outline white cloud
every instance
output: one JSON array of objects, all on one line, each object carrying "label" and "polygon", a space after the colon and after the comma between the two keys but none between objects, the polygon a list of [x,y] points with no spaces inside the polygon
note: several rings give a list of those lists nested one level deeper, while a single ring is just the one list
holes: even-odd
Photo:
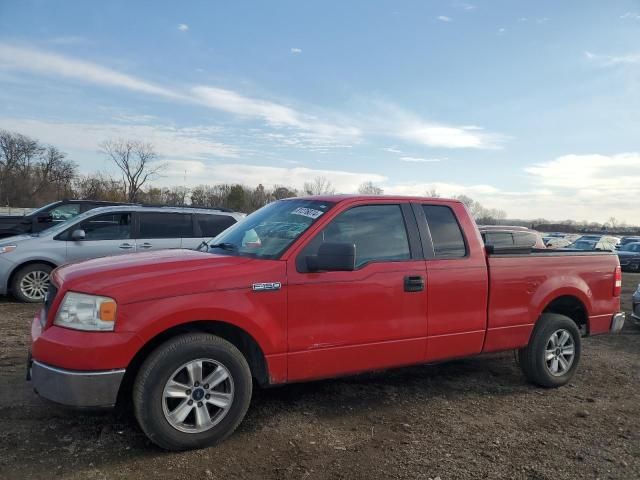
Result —
[{"label": "white cloud", "polygon": [[640,20],[640,14],[639,14],[635,12],[627,12],[623,14],[618,18],[623,19]]},{"label": "white cloud", "polygon": [[[604,221],[613,216],[637,224],[637,200],[640,196],[640,152],[609,155],[593,154],[570,154],[561,156],[551,161],[539,163],[525,169],[534,185],[554,193],[547,202],[555,203],[557,211],[547,215],[557,218],[559,211],[564,212],[559,218],[589,219]],[[543,204],[539,208],[549,208]]]},{"label": "white cloud", "polygon": [[439,162],[443,160],[446,160],[446,156],[445,158],[427,158],[408,156],[404,156],[399,158],[400,160],[404,162],[415,163],[428,163]]},{"label": "white cloud", "polygon": [[387,147],[382,150],[389,152],[389,153],[402,154],[403,152],[403,151],[394,147]]},{"label": "white cloud", "polygon": [[499,28],[498,33],[499,34],[501,35],[505,33],[506,31],[506,29],[504,28]]},{"label": "white cloud", "polygon": [[14,46],[0,43],[0,68],[16,69],[49,76],[51,75],[69,78],[89,83],[108,86],[124,88],[129,90],[167,97],[177,98],[181,96],[168,89],[123,73],[89,62],[73,59],[60,55],[41,51],[30,48]]},{"label": "white cloud", "polygon": [[93,153],[98,152],[100,143],[110,138],[136,138],[152,143],[161,156],[166,157],[189,159],[201,159],[213,157],[238,157],[239,151],[235,147],[219,142],[215,139],[219,134],[219,129],[213,127],[199,126],[179,128],[170,125],[154,124],[150,125],[138,124],[135,118],[128,117],[127,123],[100,123],[90,124],[84,123],[50,122],[36,120],[0,118],[0,128],[19,132],[36,138],[45,143],[54,144],[62,150],[77,150]]},{"label": "white cloud", "polygon": [[619,65],[640,64],[640,53],[635,53],[618,56],[596,54],[589,51],[585,51],[585,56],[588,60],[592,61],[601,66],[615,66]]},{"label": "white cloud", "polygon": [[452,18],[447,16],[441,15],[437,17],[436,16],[437,20],[444,22],[451,22],[452,20]]},{"label": "white cloud", "polygon": [[415,115],[388,104],[380,109],[377,101],[369,99],[368,105],[362,109],[362,113],[354,115],[341,115],[334,112],[322,112],[324,119],[320,120],[316,115],[299,110],[281,103],[250,97],[229,89],[203,85],[187,89],[169,88],[93,63],[30,48],[0,43],[0,73],[3,68],[34,73],[45,76],[64,77],[91,84],[124,89],[159,96],[169,100],[200,105],[249,119],[261,120],[273,128],[286,129],[295,141],[304,146],[312,145],[317,148],[319,144],[348,146],[358,142],[363,135],[402,138],[403,140],[433,147],[450,148],[498,148],[504,138],[498,135],[484,132],[480,127],[452,126],[426,121]]},{"label": "white cloud", "polygon": [[387,180],[385,176],[373,173],[365,173],[336,170],[314,169],[306,167],[282,167],[228,163],[208,165],[204,162],[171,160],[167,162],[166,177],[156,182],[161,184],[172,185],[172,177],[182,177],[187,170],[187,183],[191,186],[202,184],[225,183],[239,183],[254,186],[260,183],[266,186],[283,185],[291,186],[301,189],[304,183],[316,177],[321,176],[328,178],[336,190],[343,193],[354,193],[362,182],[370,181],[378,184]]},{"label": "white cloud", "polygon": [[186,24],[180,23],[182,24],[178,24],[177,29],[180,31],[185,32],[189,30],[189,26]]},{"label": "white cloud", "polygon": [[398,138],[406,141],[435,148],[462,149],[500,149],[507,138],[502,135],[485,131],[482,127],[470,125],[449,125],[436,122],[428,121],[391,103],[380,101],[370,102],[373,107],[368,112],[365,107],[361,107],[360,127],[362,131],[377,136]]},{"label": "white cloud", "polygon": [[500,138],[496,135],[483,133],[481,128],[473,126],[462,126],[458,127],[435,124],[429,124],[417,122],[398,132],[399,136],[411,141],[432,147],[445,148],[469,148],[476,149],[499,148]]},{"label": "white cloud", "polygon": [[362,133],[359,128],[348,124],[337,123],[333,124],[319,121],[314,117],[302,113],[290,107],[277,103],[244,96],[234,91],[215,87],[200,86],[194,87],[191,91],[195,99],[208,107],[245,117],[263,119],[268,125],[291,127],[304,131],[298,134],[298,138],[309,140],[314,138],[325,142],[329,140],[346,139],[356,140]]},{"label": "white cloud", "polygon": [[294,47],[290,49],[290,52],[293,54],[298,54],[302,53],[302,49]]}]

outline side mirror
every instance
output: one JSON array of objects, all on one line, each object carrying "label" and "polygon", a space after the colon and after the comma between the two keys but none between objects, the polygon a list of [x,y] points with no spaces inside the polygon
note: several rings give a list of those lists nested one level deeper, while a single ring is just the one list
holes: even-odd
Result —
[{"label": "side mirror", "polygon": [[310,256],[306,257],[306,261],[307,267],[310,272],[327,271],[351,271],[355,270],[356,247],[354,243],[336,243],[328,242],[320,245],[317,256]]},{"label": "side mirror", "polygon": [[40,223],[46,223],[51,222],[53,221],[53,217],[49,214],[45,214],[37,217],[37,222]]},{"label": "side mirror", "polygon": [[86,235],[85,236],[85,231],[81,229],[77,229],[73,231],[71,235],[71,239],[75,241],[84,240]]}]

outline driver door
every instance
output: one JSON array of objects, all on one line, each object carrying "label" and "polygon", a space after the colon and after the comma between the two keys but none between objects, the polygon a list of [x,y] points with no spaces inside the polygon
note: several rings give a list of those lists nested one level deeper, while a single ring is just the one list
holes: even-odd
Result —
[{"label": "driver door", "polygon": [[[427,326],[427,300],[424,282],[426,275],[425,262],[419,249],[415,219],[408,205],[377,203],[354,206],[342,212],[324,227],[288,264],[288,380],[292,381],[333,376],[361,371],[422,362],[425,354]],[[323,242],[356,244],[356,268],[352,271],[309,272],[305,267],[305,257],[315,255]]]}]

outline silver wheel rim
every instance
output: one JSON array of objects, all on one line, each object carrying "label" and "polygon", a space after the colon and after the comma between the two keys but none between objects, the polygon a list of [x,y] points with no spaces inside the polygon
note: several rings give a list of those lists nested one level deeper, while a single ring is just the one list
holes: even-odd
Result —
[{"label": "silver wheel rim", "polygon": [[48,289],[49,279],[49,273],[42,270],[30,271],[22,277],[19,284],[20,292],[26,297],[31,300],[44,300],[46,294]]},{"label": "silver wheel rim", "polygon": [[199,433],[209,430],[219,423],[228,413],[233,403],[234,395],[234,386],[232,377],[228,369],[221,363],[212,359],[202,358],[187,362],[174,371],[167,381],[163,390],[162,403],[165,418],[172,427],[179,431],[187,433]]},{"label": "silver wheel rim", "polygon": [[570,332],[564,329],[559,329],[554,332],[548,340],[545,351],[545,364],[550,374],[554,376],[561,376],[567,373],[570,369],[574,361],[575,355],[575,343],[573,337]]}]

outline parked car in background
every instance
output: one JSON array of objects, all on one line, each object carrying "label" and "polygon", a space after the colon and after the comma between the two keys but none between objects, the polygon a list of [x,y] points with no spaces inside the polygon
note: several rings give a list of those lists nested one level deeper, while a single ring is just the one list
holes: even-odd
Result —
[{"label": "parked car in background", "polygon": [[44,206],[32,211],[25,215],[4,215],[0,216],[0,238],[4,238],[22,234],[37,233],[49,228],[54,225],[61,223],[89,210],[101,207],[117,205],[129,205],[124,203],[87,200],[61,200]]},{"label": "parked car in background", "polygon": [[563,250],[570,250],[593,251],[615,251],[615,243],[612,243],[606,240],[599,240],[585,239],[581,238],[566,246],[561,248]]},{"label": "parked car in background", "polygon": [[547,248],[540,233],[525,227],[515,226],[483,226],[478,227],[484,241],[485,245],[504,246],[516,246],[526,248],[537,248],[542,249]]},{"label": "parked car in background", "polygon": [[557,236],[543,236],[543,241],[547,248],[558,248],[565,247],[572,243],[572,240],[567,237]]},{"label": "parked car in background", "polygon": [[25,302],[38,302],[43,300],[47,290],[51,270],[60,265],[98,257],[134,252],[181,248],[196,249],[202,242],[215,236],[238,221],[244,214],[208,209],[162,207],[126,206],[98,207],[41,232],[6,238],[0,241],[0,294],[11,292],[16,299]]},{"label": "parked car in background", "polygon": [[640,236],[626,236],[621,238],[619,243],[616,248],[620,248],[626,244],[640,242]]},{"label": "parked car in background", "polygon": [[636,323],[640,324],[640,283],[638,286],[632,297],[632,312],[631,316]]},{"label": "parked car in background", "polygon": [[640,271],[640,242],[633,243],[628,243],[615,250],[618,255],[621,267],[623,271]]},{"label": "parked car in background", "polygon": [[590,241],[603,242],[611,244],[615,246],[620,243],[620,238],[615,236],[599,234],[586,234],[588,235],[583,235],[577,238],[576,241]]}]

